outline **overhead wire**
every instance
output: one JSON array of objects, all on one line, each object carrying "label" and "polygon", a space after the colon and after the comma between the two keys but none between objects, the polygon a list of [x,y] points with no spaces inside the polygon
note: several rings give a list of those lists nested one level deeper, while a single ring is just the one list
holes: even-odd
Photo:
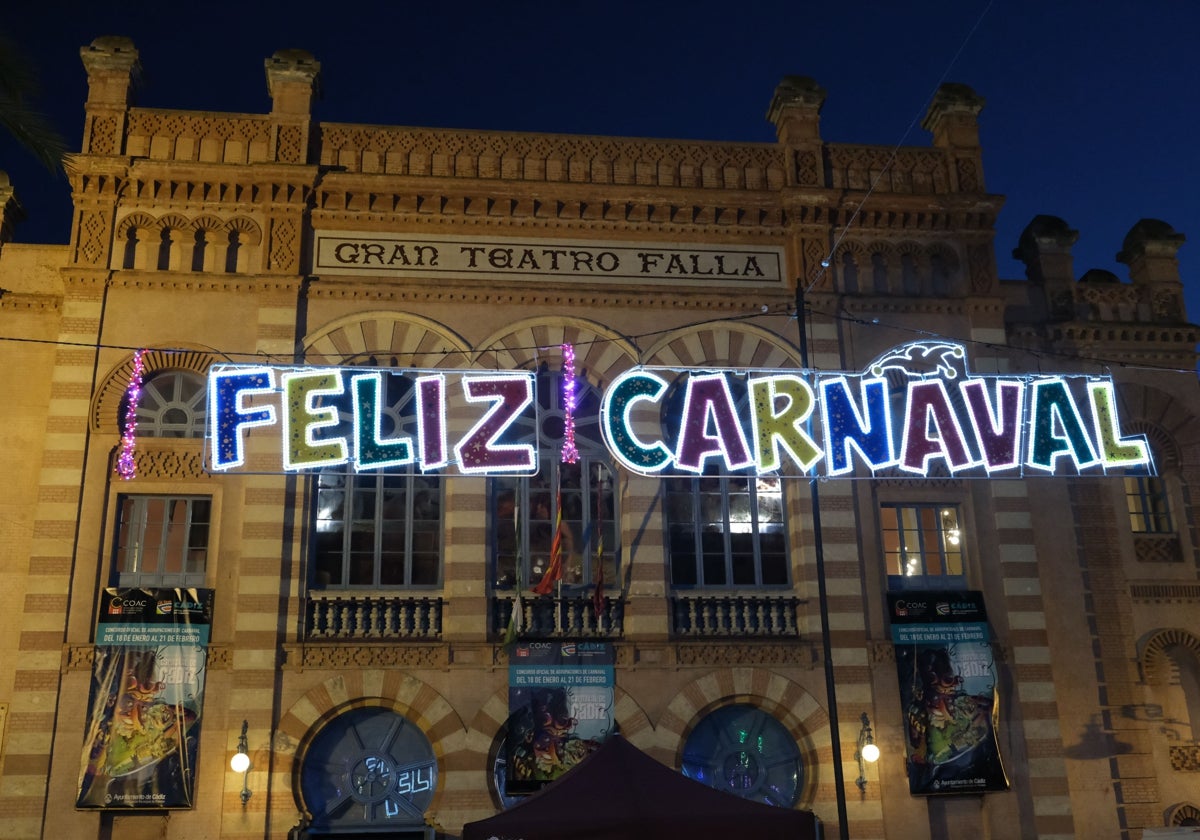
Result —
[{"label": "overhead wire", "polygon": [[867,201],[871,197],[880,181],[890,169],[905,141],[927,111],[938,91],[994,3],[994,0],[989,0],[966,34],[922,105],[917,111],[897,142],[893,146],[889,157],[884,165],[871,181],[866,192],[857,204],[849,219],[845,222],[825,257],[821,260],[819,269],[814,278],[806,288],[806,294],[811,291],[830,266],[839,246],[860,214]]}]

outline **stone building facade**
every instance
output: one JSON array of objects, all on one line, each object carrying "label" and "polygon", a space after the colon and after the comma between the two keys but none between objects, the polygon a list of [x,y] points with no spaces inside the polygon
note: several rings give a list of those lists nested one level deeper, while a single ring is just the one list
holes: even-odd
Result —
[{"label": "stone building facade", "polygon": [[[217,474],[206,467],[205,376],[225,362],[458,370],[533,370],[554,383],[571,344],[582,386],[599,389],[634,366],[786,370],[804,367],[795,314],[802,298],[810,369],[857,372],[890,348],[925,337],[963,343],[977,372],[1112,374],[1125,433],[1146,435],[1159,475],[991,478],[857,471],[853,480],[757,482],[650,477],[602,463],[593,492],[612,503],[602,611],[593,615],[589,559],[555,594],[522,602],[529,640],[610,640],[616,648],[615,718],[624,737],[675,769],[701,723],[723,708],[743,705],[787,734],[795,782],[787,803],[814,811],[836,837],[842,807],[850,838],[1139,838],[1144,828],[1194,824],[1200,816],[1200,589],[1193,487],[1200,486],[1200,401],[1194,371],[1197,328],[1187,322],[1176,255],[1184,237],[1153,219],[1134,224],[1119,251],[1130,280],[1094,270],[1076,278],[1070,255],[1076,232],[1060,219],[1037,217],[1015,246],[1028,277],[999,279],[992,236],[1002,197],[986,192],[977,120],[984,101],[966,86],[944,85],[923,120],[932,145],[897,149],[825,143],[818,127],[824,92],[811,79],[787,78],[769,102],[777,143],[745,144],[402,128],[317,122],[311,105],[321,66],[305,52],[279,51],[266,62],[270,113],[235,114],[135,108],[129,96],[139,53],[126,39],[102,38],[81,51],[89,86],[82,146],[70,176],[75,205],[69,246],[12,243],[20,208],[11,184],[0,185],[0,315],[6,424],[15,437],[0,521],[0,750],[0,832],[9,837],[282,838],[331,808],[312,781],[363,710],[381,710],[424,736],[437,781],[410,824],[453,835],[501,807],[493,772],[508,713],[508,651],[502,642],[515,591],[499,566],[500,491],[533,492],[478,475],[397,478],[406,528],[435,523],[430,551],[406,542],[398,579],[367,552],[367,578],[323,553],[322,530],[337,529],[321,504],[350,478],[272,469],[270,441],[248,437],[247,470]],[[76,809],[101,594],[106,586],[202,586],[216,592],[193,808],[158,812]],[[889,616],[888,514],[952,510],[963,549],[945,587],[982,592],[998,669],[999,741],[1010,789],[975,796],[910,796],[904,761],[906,731]],[[132,518],[168,501],[208,526],[164,572],[124,564]],[[755,535],[746,578],[734,539],[701,563],[673,504],[718,505],[705,524],[729,537],[740,492],[765,523],[767,501],[780,505],[774,543]],[[135,351],[144,350],[144,397],[131,481],[115,475]],[[883,755],[857,785],[856,738],[866,712]],[[245,776],[229,771],[244,721],[251,767]],[[834,754],[827,669],[834,684],[840,749]],[[581,446],[596,439],[579,417]]]}]

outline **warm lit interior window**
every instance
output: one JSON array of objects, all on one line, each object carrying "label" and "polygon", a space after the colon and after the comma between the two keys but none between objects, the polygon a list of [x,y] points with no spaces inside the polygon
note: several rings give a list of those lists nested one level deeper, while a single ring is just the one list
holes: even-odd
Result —
[{"label": "warm lit interior window", "polygon": [[963,585],[963,535],[958,505],[932,504],[908,505],[886,504],[880,507],[881,531],[889,588],[953,587]]},{"label": "warm lit interior window", "polygon": [[1125,491],[1131,528],[1134,533],[1174,533],[1166,482],[1161,477],[1147,476],[1128,476],[1124,479]]}]

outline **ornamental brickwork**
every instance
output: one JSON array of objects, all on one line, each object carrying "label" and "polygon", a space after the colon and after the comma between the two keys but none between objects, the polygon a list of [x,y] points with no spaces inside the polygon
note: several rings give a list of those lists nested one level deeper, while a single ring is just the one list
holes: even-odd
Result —
[{"label": "ornamental brickwork", "polygon": [[[615,647],[614,721],[628,741],[676,769],[698,724],[719,709],[745,703],[783,725],[799,764],[794,807],[814,812],[831,838],[1139,838],[1142,830],[1195,819],[1200,703],[1195,487],[1200,478],[1200,404],[1194,373],[1198,329],[1183,312],[1179,233],[1160,220],[1135,220],[1119,251],[1129,279],[1071,264],[1076,231],[1052,216],[1035,217],[1014,247],[1027,277],[998,277],[993,228],[1004,198],[987,192],[978,129],[984,100],[964,85],[943,85],[923,122],[930,145],[898,148],[825,143],[818,118],[826,93],[809,78],[789,76],[766,102],[777,143],[697,142],[321,123],[312,112],[321,64],[302,50],[280,51],[265,62],[270,112],[248,115],[135,107],[129,96],[139,53],[126,38],[102,38],[80,51],[90,87],[71,186],[75,204],[68,246],[14,244],[19,187],[0,177],[0,302],[2,414],[23,457],[12,459],[0,522],[0,811],[9,837],[315,838],[310,820],[324,812],[302,780],[321,773],[320,742],[349,711],[384,708],[420,730],[433,752],[437,784],[427,809],[404,825],[448,837],[503,806],[493,775],[509,720],[507,622],[516,594],[497,579],[499,504],[485,475],[454,475],[441,480],[436,586],[329,584],[317,571],[323,485],[310,473],[279,474],[277,441],[248,436],[243,472],[213,472],[205,440],[203,378],[222,363],[445,371],[560,370],[563,343],[574,346],[579,378],[600,390],[636,366],[689,369],[861,371],[884,350],[930,335],[965,345],[980,374],[1112,374],[1125,434],[1142,436],[1155,456],[1157,476],[907,475],[858,467],[847,480],[784,478],[780,502],[786,583],[699,586],[675,578],[670,482],[691,482],[612,468],[618,562],[595,617],[587,586],[524,603],[526,641],[610,640]],[[203,581],[216,592],[193,808],[153,813],[76,808],[101,590],[122,580],[128,523],[119,512],[129,497],[207,502]],[[979,591],[986,602],[998,693],[997,734],[1010,788],[972,796],[912,796],[904,760],[911,732],[900,694],[887,593],[907,583],[886,568],[880,506],[956,510],[963,568],[945,588]],[[130,482],[114,475],[135,350],[144,349],[145,381],[168,374],[200,390],[156,393],[162,409],[145,409]],[[701,532],[729,539],[747,532],[729,487]],[[883,757],[860,771],[855,750],[865,712]],[[228,769],[245,720],[251,768],[245,777]],[[320,262],[335,235],[349,242],[341,262]],[[375,539],[377,520],[351,515]],[[699,566],[738,553],[724,546]]]}]

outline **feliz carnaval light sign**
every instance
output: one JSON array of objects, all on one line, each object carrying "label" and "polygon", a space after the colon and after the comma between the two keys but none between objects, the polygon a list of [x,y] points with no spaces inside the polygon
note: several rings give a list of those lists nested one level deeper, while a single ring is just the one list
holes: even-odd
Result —
[{"label": "feliz carnaval light sign", "polygon": [[[1134,467],[1152,469],[1149,447],[1141,436],[1122,436],[1111,377],[1082,375],[971,375],[963,346],[949,342],[918,342],[894,348],[857,374],[796,370],[631,368],[605,387],[598,420],[604,442],[616,461],[640,475],[699,474],[706,470],[849,476],[859,469],[924,476],[937,469],[941,474],[998,476],[1098,473]],[[483,475],[531,475],[537,473],[540,418],[534,372],[459,371],[230,365],[214,367],[210,374],[208,467],[213,471],[249,470],[245,444],[251,435],[272,435],[270,465],[255,463],[255,472],[293,472],[351,464],[357,470],[391,470]]]}]

